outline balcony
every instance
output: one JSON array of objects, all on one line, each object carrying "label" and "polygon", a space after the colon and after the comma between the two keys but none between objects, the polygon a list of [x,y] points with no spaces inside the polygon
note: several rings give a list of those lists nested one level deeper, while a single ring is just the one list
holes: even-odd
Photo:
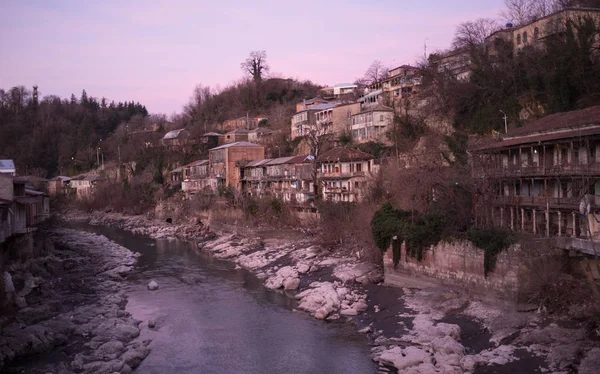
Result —
[{"label": "balcony", "polygon": [[339,172],[325,173],[319,172],[319,178],[328,179],[347,179],[355,177],[363,177],[365,176],[365,172],[361,171],[358,171],[354,172]]},{"label": "balcony", "polygon": [[520,167],[511,165],[505,167],[489,168],[487,169],[479,167],[474,170],[474,174],[477,176],[488,176],[497,178],[522,177],[562,176],[587,176],[600,175],[600,164],[594,164],[573,164],[541,166],[536,165],[530,166],[524,166]]},{"label": "balcony", "polygon": [[[571,209],[578,210],[582,198],[572,197],[554,197],[532,196],[495,196],[492,202],[496,205],[508,205],[528,207],[539,207],[543,209],[547,207],[551,209]],[[600,208],[600,195],[591,195],[591,208]]]}]

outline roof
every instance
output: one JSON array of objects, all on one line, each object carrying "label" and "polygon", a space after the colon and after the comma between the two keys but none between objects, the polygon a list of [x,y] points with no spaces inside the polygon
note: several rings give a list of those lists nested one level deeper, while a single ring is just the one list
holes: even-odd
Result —
[{"label": "roof", "polygon": [[225,133],[228,134],[246,134],[250,132],[250,130],[244,129],[235,129]]},{"label": "roof", "polygon": [[319,102],[324,103],[328,102],[327,100],[317,97],[311,99],[305,100],[297,104],[312,104],[316,102]]},{"label": "roof", "polygon": [[1,160],[0,161],[0,169],[9,169],[13,170],[15,169],[15,165],[13,160],[11,159],[3,159]]},{"label": "roof", "polygon": [[367,153],[361,151],[357,149],[344,147],[337,147],[325,152],[318,157],[318,161],[322,162],[339,161],[350,161],[369,160],[374,158],[373,156]]},{"label": "roof", "polygon": [[178,137],[182,131],[186,130],[184,129],[180,129],[176,130],[168,131],[162,139],[174,139]]},{"label": "roof", "polygon": [[101,180],[104,179],[97,175],[88,175],[84,177],[83,180],[92,182],[95,181]]},{"label": "roof", "polygon": [[325,110],[330,109],[338,105],[337,103],[332,104],[326,103],[328,104],[318,104],[306,109],[307,110],[317,111],[321,110]]},{"label": "roof", "polygon": [[183,168],[183,166],[176,168],[169,172],[170,173],[178,173],[182,172]]},{"label": "roof", "polygon": [[399,69],[410,70],[419,70],[419,68],[417,67],[405,64],[402,65],[389,70],[391,71]]},{"label": "roof", "polygon": [[223,134],[221,134],[214,132],[209,132],[207,133],[206,133],[202,135],[203,137],[216,136],[223,136]]},{"label": "roof", "polygon": [[250,131],[251,133],[255,133],[254,132],[258,134],[267,134],[272,133],[275,131],[265,128],[258,127]]},{"label": "roof", "polygon": [[246,167],[256,167],[261,166],[274,159],[264,159],[262,160],[256,160],[248,162],[245,166]]},{"label": "roof", "polygon": [[36,204],[40,202],[40,200],[36,197],[17,197],[15,200],[19,203],[24,204],[29,204],[27,205]]},{"label": "roof", "polygon": [[57,180],[64,181],[70,181],[71,179],[70,177],[64,176],[57,176],[49,180],[52,181],[59,181]]},{"label": "roof", "polygon": [[209,160],[197,160],[182,166],[183,167],[192,167],[204,165],[209,163]]},{"label": "roof", "polygon": [[213,148],[208,151],[223,149],[234,147],[264,147],[261,145],[249,142],[241,141],[242,142],[238,142],[230,143]]},{"label": "roof", "polygon": [[600,125],[600,106],[594,106],[583,109],[574,111],[557,113],[540,118],[529,123],[519,128],[513,129],[500,140],[488,143],[475,148],[473,150],[497,149],[509,146],[534,142],[546,141],[573,137],[594,135],[600,133],[600,126],[593,125]]},{"label": "roof", "polygon": [[357,87],[357,85],[352,83],[340,83],[333,86],[335,87],[333,88],[353,87]]},{"label": "roof", "polygon": [[381,104],[377,104],[372,107],[368,108],[364,110],[359,113],[353,115],[353,116],[365,113],[378,111],[393,112],[393,109],[389,107],[385,106]]},{"label": "roof", "polygon": [[290,157],[282,157],[273,159],[265,165],[271,166],[272,165],[276,165],[287,164],[296,157],[294,156]]}]

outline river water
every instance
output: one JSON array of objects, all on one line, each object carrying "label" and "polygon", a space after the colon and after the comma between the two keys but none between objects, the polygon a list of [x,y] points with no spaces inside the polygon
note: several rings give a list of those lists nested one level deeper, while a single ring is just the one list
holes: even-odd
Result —
[{"label": "river water", "polygon": [[[208,254],[198,251],[193,244],[180,241],[151,239],[114,228],[79,225],[75,228],[104,235],[121,245],[141,254],[134,274],[128,279],[126,289],[129,299],[126,309],[136,318],[143,321],[156,320],[157,327],[149,330],[144,321],[141,326],[142,330],[141,339],[152,339],[152,351],[135,372],[140,373],[373,373],[377,370],[371,359],[367,338],[348,323],[319,321],[301,312],[294,311],[295,301],[292,297],[264,288],[261,281],[247,271],[235,269],[232,263],[211,258]],[[157,281],[160,287],[158,291],[147,291],[146,286],[151,279]]]}]

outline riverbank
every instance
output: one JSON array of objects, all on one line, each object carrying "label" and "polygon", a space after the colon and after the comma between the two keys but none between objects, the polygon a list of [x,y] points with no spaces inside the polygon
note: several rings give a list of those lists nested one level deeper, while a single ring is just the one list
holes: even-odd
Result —
[{"label": "riverbank", "polygon": [[[11,373],[116,373],[129,374],[150,352],[149,341],[135,341],[140,334],[139,323],[125,309],[127,295],[121,291],[123,282],[133,270],[137,255],[102,236],[68,229],[52,228],[44,232],[46,249],[44,255],[21,262],[15,262],[9,265],[5,274],[6,286],[15,302],[15,310],[1,316],[0,353],[0,371]],[[37,358],[34,366],[30,360],[33,356]]]},{"label": "riverbank", "polygon": [[523,371],[532,372],[594,372],[600,358],[595,332],[586,325],[587,316],[571,317],[548,317],[529,306],[520,309],[513,304],[501,300],[468,294],[461,290],[447,287],[428,287],[423,289],[412,281],[404,289],[392,288],[379,284],[383,277],[379,268],[346,253],[326,250],[319,245],[318,238],[308,237],[296,231],[255,230],[241,226],[214,229],[197,223],[177,225],[157,221],[144,216],[130,217],[112,213],[97,213],[91,216],[76,214],[74,219],[101,225],[117,227],[156,238],[174,238],[199,241],[198,250],[210,253],[215,257],[235,262],[240,267],[248,269],[262,279],[266,287],[279,290],[298,300],[298,308],[319,319],[333,320],[343,318],[354,322],[361,331],[369,334],[373,342],[372,354],[381,371],[397,370],[401,372],[474,372],[478,373]]}]

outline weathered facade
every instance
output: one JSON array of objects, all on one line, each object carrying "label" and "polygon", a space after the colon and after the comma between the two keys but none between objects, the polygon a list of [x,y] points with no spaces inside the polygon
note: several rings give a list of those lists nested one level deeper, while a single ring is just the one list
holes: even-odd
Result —
[{"label": "weathered facade", "polygon": [[[483,187],[484,194],[479,198],[478,221],[538,235],[574,238],[600,238],[600,105],[577,111],[553,114],[534,121],[523,127],[512,130],[500,140],[473,149],[473,176]],[[578,241],[569,240],[567,245],[575,245]]]},{"label": "weathered facade", "polygon": [[350,119],[352,135],[355,142],[362,143],[372,141],[388,144],[391,143],[386,135],[393,123],[393,109],[382,105],[376,105],[362,112],[352,115]]},{"label": "weathered facade", "polygon": [[17,178],[0,174],[0,244],[13,235],[24,234],[33,231],[37,225],[49,218],[50,214],[49,197],[42,192],[35,190],[24,181]]},{"label": "weathered facade", "polygon": [[185,129],[177,129],[179,130],[174,130],[167,132],[161,140],[161,145],[169,147],[174,147],[183,146],[190,143],[191,141],[189,132]]},{"label": "weathered facade", "polygon": [[246,195],[261,197],[271,196],[293,204],[302,204],[310,202],[314,199],[312,179],[312,163],[308,160],[307,156],[295,156],[293,157],[286,157],[253,161],[247,163],[241,167],[242,189]]},{"label": "weathered facade", "polygon": [[0,160],[0,174],[3,174],[11,176],[15,176],[16,174],[16,170],[15,165],[13,160],[9,159],[2,159],[4,160]]},{"label": "weathered facade", "polygon": [[226,144],[238,142],[247,142],[249,137],[249,130],[240,128],[241,129],[237,129],[227,132],[224,136],[223,143]]},{"label": "weathered facade", "polygon": [[420,69],[416,67],[408,65],[401,65],[401,66],[394,68],[389,71],[389,76],[383,80],[372,83],[369,87],[370,92],[375,92],[381,89],[382,95],[393,101],[408,97],[413,93],[417,92],[422,82],[419,72]]},{"label": "weathered facade", "polygon": [[321,133],[331,135],[339,135],[346,131],[350,131],[351,119],[352,116],[360,112],[361,107],[360,103],[352,103],[348,104],[342,104],[319,111],[315,112],[315,117],[317,126],[323,127],[324,131]]},{"label": "weathered facade", "polygon": [[75,190],[76,197],[81,198],[89,196],[94,193],[94,191],[99,185],[106,180],[98,175],[88,174],[90,175],[82,175],[75,177],[71,178],[69,185],[70,188]]},{"label": "weathered facade", "polygon": [[356,149],[341,147],[337,147],[326,152],[319,156],[317,160],[319,167],[318,177],[322,187],[323,199],[335,202],[357,202],[363,200],[368,193],[370,184],[379,168],[374,162],[374,156]]},{"label": "weathered facade", "polygon": [[232,187],[236,189],[241,189],[241,181],[239,163],[243,161],[260,160],[264,159],[264,146],[248,142],[237,142],[226,144],[209,150],[210,178],[214,179],[213,185],[216,187]]},{"label": "weathered facade", "polygon": [[210,169],[209,160],[199,160],[191,163],[187,164],[182,167],[183,172],[182,191],[186,192],[209,191],[215,188],[210,177]]}]

